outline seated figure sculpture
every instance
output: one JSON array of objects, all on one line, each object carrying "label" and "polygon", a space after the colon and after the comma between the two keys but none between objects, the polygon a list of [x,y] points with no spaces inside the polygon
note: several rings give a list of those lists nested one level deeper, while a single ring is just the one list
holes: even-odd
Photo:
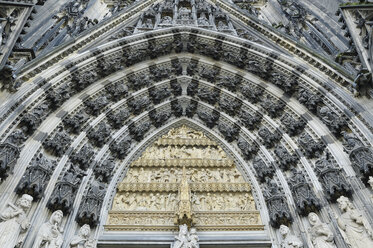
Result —
[{"label": "seated figure sculpture", "polygon": [[179,226],[179,232],[178,236],[175,236],[175,240],[173,246],[172,244],[172,248],[199,248],[198,240],[199,241],[195,228],[191,228],[191,229],[190,233],[188,230],[188,226],[185,224]]}]

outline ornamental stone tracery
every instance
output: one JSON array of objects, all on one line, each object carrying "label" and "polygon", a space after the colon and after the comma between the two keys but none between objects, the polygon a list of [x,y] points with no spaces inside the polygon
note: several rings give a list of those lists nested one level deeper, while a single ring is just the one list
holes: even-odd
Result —
[{"label": "ornamental stone tracery", "polygon": [[[127,237],[125,231],[159,231],[167,244],[171,245],[179,225],[185,223],[192,227],[185,236],[187,243],[199,236],[201,247],[222,242],[219,231],[247,231],[243,242],[257,242],[259,247],[282,246],[320,246],[328,242],[330,246],[345,247],[356,239],[353,234],[345,235],[336,218],[341,216],[350,222],[345,212],[361,213],[367,231],[372,224],[371,189],[367,187],[373,174],[371,101],[363,96],[371,94],[369,60],[371,28],[368,3],[342,6],[338,17],[331,17],[330,2],[323,10],[329,16],[320,17],[315,10],[321,9],[319,0],[301,1],[193,1],[101,1],[91,5],[86,1],[78,1],[74,4],[62,1],[52,8],[53,0],[43,1],[4,1],[0,3],[0,29],[4,28],[0,45],[0,82],[6,91],[0,92],[0,201],[17,204],[0,207],[0,216],[19,208],[17,199],[28,193],[32,198],[31,207],[21,213],[31,224],[29,228],[22,228],[23,247],[31,247],[38,242],[66,247],[105,247],[113,241],[139,243],[144,237],[151,246],[158,243],[148,236]],[[206,136],[186,139],[162,136],[171,130],[178,130],[183,124]],[[124,204],[114,218],[117,223],[128,221],[129,225],[110,225],[112,213],[107,211],[113,206],[121,193]],[[338,210],[336,204],[341,197],[348,197],[352,208]],[[322,226],[327,240],[315,232],[306,233],[300,230],[313,230],[315,225]],[[346,22],[346,36],[336,33],[338,21]],[[51,20],[41,14],[48,8],[57,10]],[[1,9],[5,4],[10,18],[4,19]],[[206,230],[213,232],[214,238],[204,236]],[[205,201],[217,203],[212,206],[201,206]],[[168,199],[175,204],[157,204]],[[296,37],[300,43],[295,42],[284,34]],[[136,194],[138,201],[127,203]],[[281,231],[281,225],[289,226],[287,231]],[[241,205],[251,205],[252,212]],[[177,173],[180,181],[170,176]],[[254,229],[259,236],[251,237]],[[0,224],[9,222],[4,217]],[[83,31],[93,25],[95,29]]]}]

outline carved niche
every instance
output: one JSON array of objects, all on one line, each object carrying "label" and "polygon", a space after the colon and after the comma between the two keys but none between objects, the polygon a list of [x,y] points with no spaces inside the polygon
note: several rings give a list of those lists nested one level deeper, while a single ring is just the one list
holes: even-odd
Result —
[{"label": "carved niche", "polygon": [[73,203],[76,196],[76,192],[80,185],[83,177],[86,175],[85,171],[81,170],[79,167],[74,165],[75,164],[70,163],[69,168],[62,177],[56,184],[50,198],[48,202],[47,207],[52,211],[60,210],[66,214],[72,210]]},{"label": "carved niche", "polygon": [[363,180],[365,183],[369,180],[369,176],[373,176],[373,150],[371,147],[364,145],[364,143],[353,134],[350,134],[346,132],[342,132],[344,140],[343,144],[345,152],[348,153],[351,162],[353,167],[357,169],[363,176]]},{"label": "carved niche", "polygon": [[27,194],[33,197],[34,200],[40,200],[43,196],[44,191],[48,183],[52,173],[56,165],[56,161],[53,161],[47,158],[41,152],[36,158],[31,161],[31,166],[27,168],[18,185],[16,191],[18,195]]},{"label": "carved niche", "polygon": [[305,177],[302,172],[297,170],[294,167],[291,171],[291,176],[288,181],[291,190],[293,195],[297,209],[300,215],[305,216],[312,212],[316,212],[321,209],[320,203],[318,199],[313,191],[307,182]]},{"label": "carved niche", "polygon": [[199,230],[212,230],[211,225],[216,230],[262,230],[262,226],[259,213],[256,209],[250,186],[235,167],[234,163],[216,143],[209,139],[201,132],[183,126],[178,128],[172,129],[144,151],[140,158],[131,164],[125,178],[118,187],[109,216],[106,230],[143,230],[176,231],[179,224],[198,225]]},{"label": "carved niche", "polygon": [[281,192],[279,187],[275,181],[267,179],[267,183],[264,184],[263,195],[265,199],[270,217],[270,223],[274,228],[278,228],[282,225],[289,225],[294,221],[291,215],[290,210],[287,203],[285,193]]},{"label": "carved niche", "polygon": [[315,162],[315,170],[323,187],[325,192],[328,199],[334,202],[341,196],[351,196],[352,192],[350,185],[347,181],[345,177],[342,173],[340,168],[336,164],[330,157],[330,154],[327,152],[324,156]]}]

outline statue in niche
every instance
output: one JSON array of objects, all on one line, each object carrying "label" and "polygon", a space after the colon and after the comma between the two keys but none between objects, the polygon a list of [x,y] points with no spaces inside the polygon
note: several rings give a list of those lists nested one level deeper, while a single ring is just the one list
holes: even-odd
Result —
[{"label": "statue in niche", "polygon": [[152,19],[149,18],[148,17],[142,25],[142,28],[151,29],[153,29],[153,24]]},{"label": "statue in niche", "polygon": [[172,25],[172,17],[168,16],[164,16],[161,21],[160,24],[165,25]]},{"label": "statue in niche", "polygon": [[17,246],[21,244],[23,240],[19,238],[20,234],[28,229],[30,224],[26,217],[26,213],[31,206],[33,198],[29,195],[25,194],[16,202],[16,205],[9,203],[6,209],[0,213],[0,247],[5,248],[14,248],[17,244]]},{"label": "statue in niche", "polygon": [[289,230],[290,231],[288,227],[284,225],[281,225],[280,228],[280,233],[282,237],[281,248],[302,248],[303,246],[303,244],[299,238],[294,235],[289,234]]},{"label": "statue in niche", "polygon": [[79,234],[73,237],[72,241],[70,243],[70,247],[73,248],[95,248],[95,241],[92,239],[90,239],[90,235],[91,231],[90,226],[87,224],[86,224],[82,226],[79,231]]},{"label": "statue in niche", "polygon": [[309,232],[311,236],[311,240],[313,245],[314,245],[314,248],[336,248],[334,241],[334,235],[333,233],[328,226],[328,225],[320,221],[319,217],[315,213],[311,212],[308,216],[308,219],[311,225]]},{"label": "statue in niche", "polygon": [[33,248],[60,248],[63,242],[62,234],[63,230],[60,226],[62,221],[63,216],[63,212],[60,210],[55,210],[57,211],[53,212],[51,216],[49,221],[43,224],[42,225],[39,229],[39,231],[34,242]]},{"label": "statue in niche", "polygon": [[198,21],[198,25],[203,26],[209,26],[210,24],[207,18],[206,17],[205,13],[203,12],[199,14],[201,15],[200,16],[197,21]]},{"label": "statue in niche", "polygon": [[229,29],[227,25],[222,21],[219,21],[217,27],[218,30],[221,31],[228,30]]},{"label": "statue in niche", "polygon": [[354,207],[347,197],[342,196],[337,200],[338,206],[342,212],[342,215],[337,219],[338,225],[342,231],[342,235],[343,235],[346,242],[352,248],[373,247],[373,234],[372,230],[369,225],[367,220],[365,219],[360,211],[354,208]]},{"label": "statue in niche", "polygon": [[190,246],[188,247],[193,248],[199,248],[199,244],[198,243],[199,239],[197,235],[197,232],[195,228],[191,228],[190,233]]}]

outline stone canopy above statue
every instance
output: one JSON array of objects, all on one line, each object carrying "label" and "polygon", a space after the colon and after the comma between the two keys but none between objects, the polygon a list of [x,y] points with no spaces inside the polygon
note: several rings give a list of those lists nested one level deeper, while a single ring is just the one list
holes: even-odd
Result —
[{"label": "stone canopy above statue", "polygon": [[195,228],[200,231],[209,230],[225,231],[232,230],[263,230],[260,215],[256,208],[250,185],[245,181],[233,162],[217,144],[201,133],[184,126],[171,130],[144,151],[140,158],[131,164],[123,181],[118,185],[117,192],[113,202],[112,209],[109,213],[109,220],[105,227],[106,231],[131,230],[145,231],[146,230],[173,231],[177,230],[179,225],[186,224]]}]

